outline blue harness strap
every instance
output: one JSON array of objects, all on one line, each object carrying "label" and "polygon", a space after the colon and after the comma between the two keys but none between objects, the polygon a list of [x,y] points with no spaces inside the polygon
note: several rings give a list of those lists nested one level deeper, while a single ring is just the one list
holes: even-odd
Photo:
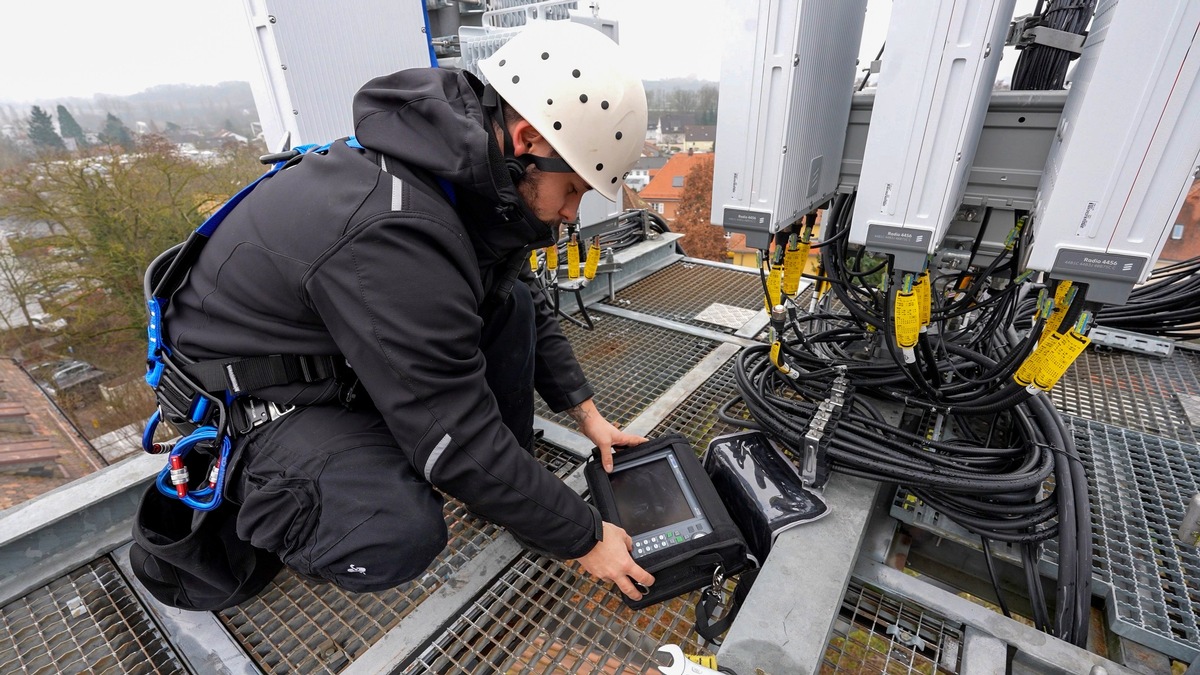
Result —
[{"label": "blue harness strap", "polygon": [[[142,438],[143,450],[153,454],[168,452],[168,462],[156,479],[157,488],[163,495],[178,499],[193,509],[207,511],[216,508],[221,501],[232,443],[228,430],[227,406],[235,397],[227,391],[224,401],[211,397],[196,386],[197,395],[188,413],[191,422],[200,426],[174,444],[157,444],[153,440],[155,430],[162,419],[161,406],[149,419]],[[171,352],[162,320],[171,298],[181,285],[188,271],[213,233],[229,214],[259,185],[305,154],[327,152],[333,143],[304,145],[270,158],[275,160],[270,169],[232,196],[188,236],[187,240],[158,257],[146,274],[146,298],[148,314],[147,384],[157,391],[168,367],[181,378],[188,380],[171,361]],[[190,450],[202,443],[216,446],[217,457],[201,487],[192,490],[183,458]],[[351,148],[364,149],[352,135],[344,141]],[[157,272],[159,264],[168,266],[160,277]],[[211,418],[218,420],[216,424],[201,422]]]}]

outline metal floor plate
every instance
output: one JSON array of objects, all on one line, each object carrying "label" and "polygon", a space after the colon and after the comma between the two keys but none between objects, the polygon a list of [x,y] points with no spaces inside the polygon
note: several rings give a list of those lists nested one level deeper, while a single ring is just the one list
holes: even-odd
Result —
[{"label": "metal floor plate", "polygon": [[[220,613],[219,618],[266,673],[338,673],[396,625],[498,536],[501,528],[467,513],[465,506],[456,500],[447,499],[445,510],[451,541],[434,563],[420,578],[396,588],[378,593],[349,593],[328,584],[316,585],[306,582],[286,569],[257,597],[242,605]],[[583,462],[575,455],[538,440],[534,451],[538,459],[559,477],[565,477]]]},{"label": "metal floor plate", "polygon": [[1153,356],[1122,351],[1103,351],[1092,348],[1079,357],[1051,392],[1056,407],[1064,413],[1128,428],[1188,443],[1197,443],[1198,437],[1177,394],[1200,395],[1200,356],[1190,351],[1178,350],[1170,357]]},{"label": "metal floor plate", "polygon": [[915,604],[887,596],[852,579],[846,593],[839,616],[834,623],[830,641],[819,673],[825,674],[848,673],[867,675],[877,674],[898,675],[913,673],[947,675],[956,675],[960,668],[963,637],[963,628]]},{"label": "metal floor plate", "polygon": [[615,299],[604,300],[607,304],[690,325],[730,333],[736,332],[735,328],[697,319],[696,316],[715,303],[756,311],[763,308],[762,282],[753,269],[747,268],[745,272],[685,261],[678,261],[618,292]]},{"label": "metal floor plate", "polygon": [[109,557],[102,557],[0,608],[0,673],[78,673],[115,674],[182,673],[186,672]]},{"label": "metal floor plate", "polygon": [[527,675],[558,674],[612,674],[657,673],[652,657],[654,650],[666,643],[679,644],[688,653],[709,653],[694,642],[692,613],[699,591],[636,612],[626,607],[614,590],[564,564],[526,552],[452,623],[401,671],[408,674],[457,673]]},{"label": "metal floor plate", "polygon": [[[623,427],[652,403],[717,346],[717,342],[620,317],[595,313],[595,330],[586,330],[565,322],[562,327],[595,393],[596,405],[609,421]],[[536,414],[565,426],[574,427],[566,413],[553,413],[539,396],[535,404]]]},{"label": "metal floor plate", "polygon": [[1195,445],[1093,421],[1075,418],[1069,420],[1077,446],[1086,464],[1093,515],[1094,577],[1112,590],[1108,610],[1112,631],[1186,662],[1200,654],[1200,553],[1194,548],[1177,545],[1175,531],[1183,517],[1188,500],[1200,490],[1200,449]]}]

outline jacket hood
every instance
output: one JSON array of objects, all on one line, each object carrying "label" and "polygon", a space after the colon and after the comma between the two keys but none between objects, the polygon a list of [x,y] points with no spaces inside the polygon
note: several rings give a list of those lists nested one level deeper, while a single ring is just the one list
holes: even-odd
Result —
[{"label": "jacket hood", "polygon": [[469,72],[420,67],[372,79],[359,90],[353,101],[356,137],[360,144],[453,185],[455,207],[474,239],[481,266],[487,266],[533,246],[546,246],[553,242],[551,228],[537,220],[521,198],[508,173],[500,147],[491,132],[492,125],[480,100],[484,85]]}]

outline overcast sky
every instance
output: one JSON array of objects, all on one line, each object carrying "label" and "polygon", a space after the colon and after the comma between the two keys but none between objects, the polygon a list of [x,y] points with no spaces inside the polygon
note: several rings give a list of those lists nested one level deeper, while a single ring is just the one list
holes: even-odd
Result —
[{"label": "overcast sky", "polygon": [[[88,97],[96,93],[126,95],[160,84],[206,84],[259,77],[243,0],[5,0],[0,3],[0,25],[6,29],[0,43],[0,100],[26,102],[72,96]],[[719,79],[721,34],[726,0],[599,0],[602,14],[620,20],[622,45],[637,52],[645,79],[694,76],[715,81]],[[870,0],[862,47],[865,60],[873,57],[885,37],[891,0]],[[1033,0],[1020,0],[1017,6],[1032,4]],[[1011,69],[1011,57],[1001,67]]]}]

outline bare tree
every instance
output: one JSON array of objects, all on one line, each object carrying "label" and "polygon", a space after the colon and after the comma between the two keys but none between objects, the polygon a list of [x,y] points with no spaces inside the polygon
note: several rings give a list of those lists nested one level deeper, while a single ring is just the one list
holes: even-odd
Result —
[{"label": "bare tree", "polygon": [[695,91],[680,88],[672,91],[669,98],[669,106],[672,111],[682,113],[696,111],[699,100],[699,94]]},{"label": "bare tree", "polygon": [[4,174],[0,183],[0,215],[26,222],[45,222],[53,232],[43,243],[55,260],[54,271],[73,278],[79,289],[70,305],[61,308],[72,321],[74,330],[93,336],[120,334],[132,341],[140,339],[145,320],[141,278],[143,270],[158,253],[179,241],[203,221],[205,214],[257,175],[261,169],[249,149],[235,150],[215,164],[199,164],[179,154],[174,146],[157,136],[143,137],[137,155],[128,155],[113,147],[76,160],[55,162],[40,160]]},{"label": "bare tree", "polygon": [[6,233],[0,232],[0,319],[7,330],[14,327],[10,317],[15,309],[24,320],[24,325],[32,326],[35,322],[31,307],[36,304],[38,281],[30,266],[23,261],[14,250]]}]

